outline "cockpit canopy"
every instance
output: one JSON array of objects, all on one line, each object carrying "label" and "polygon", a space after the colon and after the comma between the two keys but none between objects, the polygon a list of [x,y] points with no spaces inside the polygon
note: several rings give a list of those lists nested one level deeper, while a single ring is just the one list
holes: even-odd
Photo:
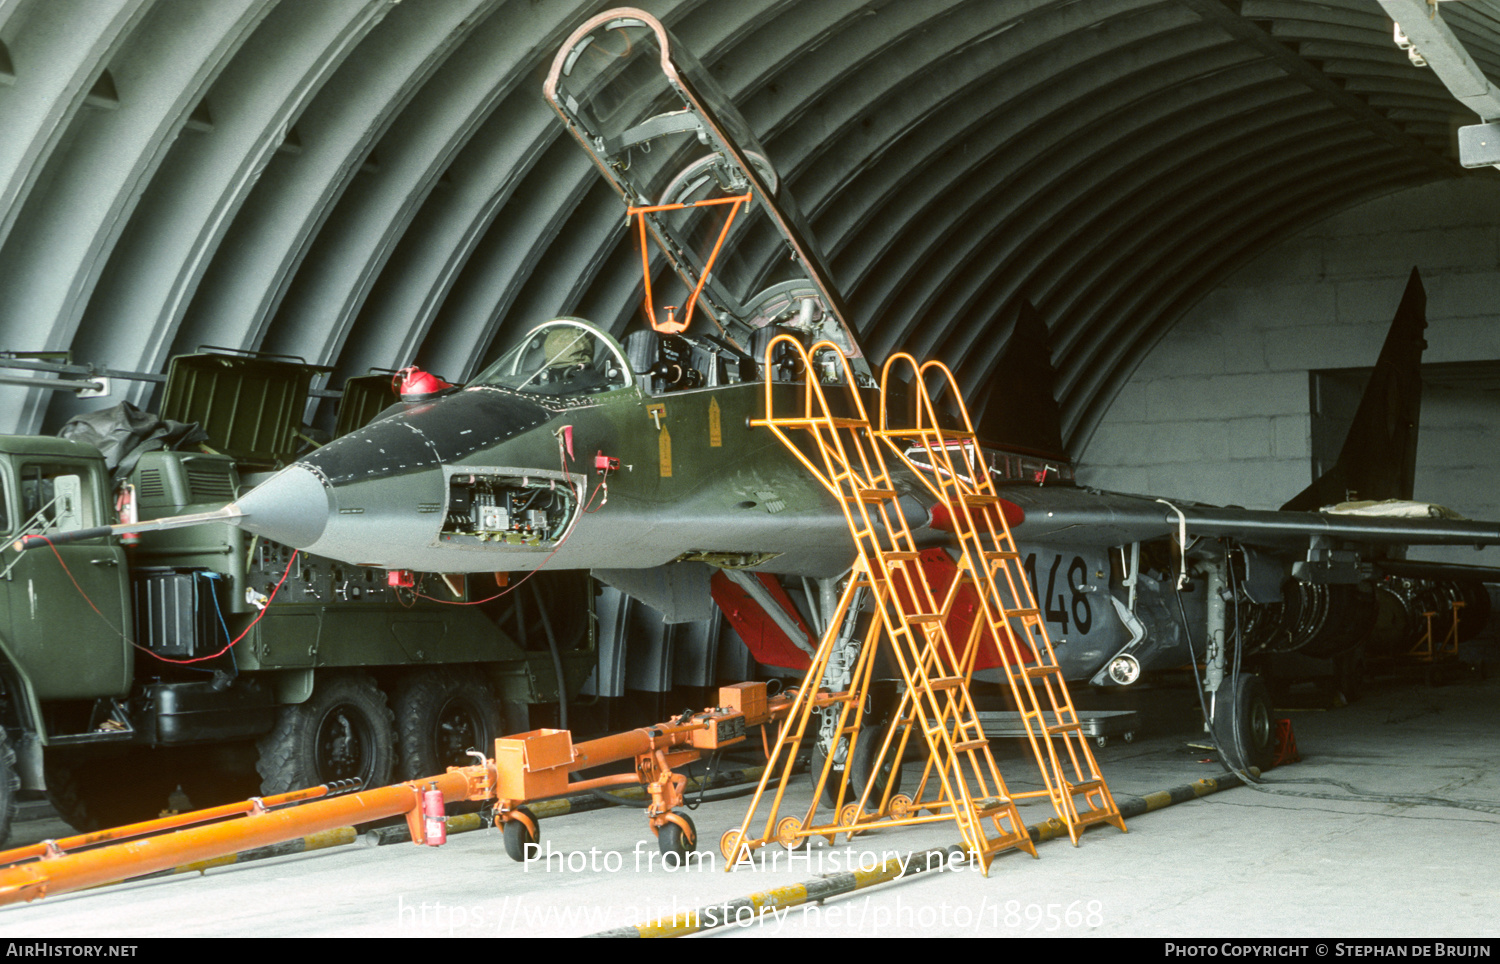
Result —
[{"label": "cockpit canopy", "polygon": [[[759,331],[793,330],[808,344],[829,339],[850,359],[856,374],[867,381],[871,375],[845,318],[811,234],[788,189],[734,105],[709,74],[653,17],[639,10],[623,9],[601,13],[576,30],[555,57],[544,89],[547,98],[620,195],[640,229],[654,237],[654,247],[674,265],[686,291],[662,282],[663,305],[654,305],[648,251],[642,251],[651,327],[693,338],[710,333],[746,351]],[[704,322],[679,328],[657,325],[656,316],[674,311],[687,318],[686,296]]]},{"label": "cockpit canopy", "polygon": [[631,385],[630,370],[618,346],[595,328],[575,319],[555,319],[538,326],[519,343],[475,378],[468,387],[484,386],[504,388],[536,395],[563,396],[599,394]]}]

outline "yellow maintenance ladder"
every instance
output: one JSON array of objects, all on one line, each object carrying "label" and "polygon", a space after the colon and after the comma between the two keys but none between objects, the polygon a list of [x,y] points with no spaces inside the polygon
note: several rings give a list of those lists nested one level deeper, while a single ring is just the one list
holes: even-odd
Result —
[{"label": "yellow maintenance ladder", "polygon": [[[1013,536],[952,373],[939,362],[918,363],[911,355],[899,354],[888,360],[882,373],[880,437],[942,505],[959,544],[958,575],[949,592],[966,583],[975,587],[981,609],[974,630],[987,627],[1002,651],[1000,660],[1045,787],[1042,791],[1013,794],[1016,799],[1047,796],[1076,847],[1086,826],[1103,821],[1127,830],[1083,732],[1030,584],[1024,577]],[[888,403],[892,373],[902,368],[909,369],[913,398],[901,424],[894,424]],[[963,429],[946,429],[939,425],[928,383],[946,387]]]},{"label": "yellow maintenance ladder", "polygon": [[[830,839],[874,828],[953,820],[958,826],[965,846],[986,872],[996,853],[1016,846],[1036,856],[1035,849],[991,753],[968,690],[980,636],[977,627],[959,647],[949,637],[946,624],[960,581],[939,596],[928,583],[883,454],[887,446],[871,423],[847,360],[833,343],[821,342],[809,351],[791,336],[779,335],[768,346],[768,359],[782,342],[798,353],[806,373],[800,414],[777,416],[772,405],[772,385],[766,385],[767,418],[753,423],[771,429],[840,503],[859,556],[787,719],[741,826],[724,834],[720,847],[731,869],[772,839],[791,849],[818,835]],[[913,727],[919,730],[928,748],[928,768],[915,800],[892,792],[892,784],[870,779],[857,801],[850,801],[848,765],[838,778],[832,818],[821,822],[815,819],[834,766],[835,752],[829,752],[805,816],[778,818],[794,761],[815,710],[838,705],[834,747],[846,739],[848,759],[854,760],[859,740],[877,738],[865,729],[865,700],[877,647],[886,641],[907,686],[895,725],[886,731],[873,773],[888,759],[897,768]],[[859,618],[854,601],[868,591],[875,608],[846,693],[824,694],[817,689],[846,620]],[[849,407],[837,415],[815,375],[814,358],[838,358]],[[779,782],[758,837],[750,831],[769,783],[779,772]],[[816,453],[809,459],[792,440],[791,431],[810,433]],[[873,811],[866,811],[874,790],[881,796]],[[924,793],[937,776],[932,799]]]}]

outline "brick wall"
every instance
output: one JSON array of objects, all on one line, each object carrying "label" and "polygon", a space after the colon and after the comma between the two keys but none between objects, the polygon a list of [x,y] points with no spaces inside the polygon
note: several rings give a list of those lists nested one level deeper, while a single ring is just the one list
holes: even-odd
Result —
[{"label": "brick wall", "polygon": [[[1309,370],[1373,366],[1412,266],[1420,267],[1428,298],[1427,362],[1494,361],[1500,372],[1500,181],[1467,177],[1379,199],[1318,224],[1245,267],[1195,307],[1151,353],[1116,399],[1080,459],[1079,481],[1104,488],[1257,508],[1275,508],[1310,482]],[[1471,381],[1458,385],[1430,386],[1424,393],[1416,497],[1450,506],[1472,517],[1500,520],[1500,392]],[[1424,550],[1425,558],[1500,565],[1500,550]]]}]

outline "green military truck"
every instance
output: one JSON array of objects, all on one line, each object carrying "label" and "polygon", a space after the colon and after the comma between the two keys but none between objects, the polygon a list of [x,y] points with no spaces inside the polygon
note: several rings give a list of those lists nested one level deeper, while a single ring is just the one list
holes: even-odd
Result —
[{"label": "green military truck", "polygon": [[83,831],[156,816],[161,812],[357,777],[367,786],[443,772],[504,733],[529,728],[529,707],[558,701],[558,666],[566,693],[576,693],[595,665],[593,586],[585,573],[538,573],[503,595],[505,577],[415,575],[412,586],[393,585],[388,572],[301,554],[223,523],[139,535],[138,541],[108,536],[17,553],[9,544],[21,534],[61,532],[113,523],[120,492],[131,492],[141,520],[217,509],[255,481],[255,467],[270,468],[292,456],[313,368],[295,363],[209,352],[173,360],[163,400],[162,416],[203,424],[212,450],[146,451],[119,485],[94,445],[50,437],[0,436],[0,685],[0,841],[8,834],[18,789],[44,790],[66,821]]}]

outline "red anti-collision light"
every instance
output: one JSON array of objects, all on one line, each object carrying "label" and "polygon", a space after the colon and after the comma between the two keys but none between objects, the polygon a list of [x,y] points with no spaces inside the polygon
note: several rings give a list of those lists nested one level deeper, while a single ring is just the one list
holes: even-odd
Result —
[{"label": "red anti-collision light", "polygon": [[401,370],[397,373],[401,379],[399,393],[404,399],[410,397],[417,399],[434,394],[455,386],[427,372],[413,366]]}]

